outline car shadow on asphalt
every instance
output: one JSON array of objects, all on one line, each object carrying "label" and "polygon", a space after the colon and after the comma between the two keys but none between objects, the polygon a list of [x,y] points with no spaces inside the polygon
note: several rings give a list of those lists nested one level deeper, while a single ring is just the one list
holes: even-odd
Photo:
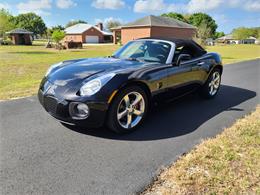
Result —
[{"label": "car shadow on asphalt", "polygon": [[256,96],[256,92],[232,86],[222,85],[218,94],[214,99],[208,100],[201,99],[197,94],[191,94],[174,101],[166,103],[161,103],[158,105],[153,107],[150,112],[144,123],[140,128],[133,132],[128,134],[119,135],[112,132],[108,128],[88,129],[81,127],[65,126],[76,132],[84,134],[108,139],[123,140],[128,140],[139,141],[164,139],[179,136],[193,132],[195,130],[204,123],[224,111],[235,111],[240,112],[244,110],[234,107]]}]

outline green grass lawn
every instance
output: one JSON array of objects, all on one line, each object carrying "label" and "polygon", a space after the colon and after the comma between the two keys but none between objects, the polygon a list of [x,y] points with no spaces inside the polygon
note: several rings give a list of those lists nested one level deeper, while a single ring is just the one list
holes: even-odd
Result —
[{"label": "green grass lawn", "polygon": [[[28,96],[36,94],[40,82],[48,67],[52,64],[65,60],[71,59],[104,56],[111,55],[119,46],[112,45],[88,46],[84,49],[72,50],[65,50],[59,51],[52,49],[48,49],[44,48],[44,42],[38,41],[32,46],[0,46],[0,99],[9,99],[19,97]],[[208,51],[214,51],[220,53],[223,57],[224,64],[239,61],[260,57],[260,46],[254,45],[233,45],[229,46],[219,46],[207,47]]]},{"label": "green grass lawn", "polygon": [[37,43],[37,45],[29,46],[0,46],[0,99],[8,99],[25,96],[28,96],[36,94],[39,84],[46,71],[50,65],[61,61],[71,59],[92,57],[103,56],[107,56],[112,54],[118,47],[114,45],[100,46],[88,46],[84,49],[66,50],[59,51],[54,49],[48,49],[44,48],[44,46]]},{"label": "green grass lawn", "polygon": [[222,57],[224,65],[225,64],[227,64],[236,62],[243,61],[251,59],[260,58],[260,45],[226,45],[218,46],[220,45],[216,46],[209,46],[205,49],[210,52],[215,52],[219,53]]}]

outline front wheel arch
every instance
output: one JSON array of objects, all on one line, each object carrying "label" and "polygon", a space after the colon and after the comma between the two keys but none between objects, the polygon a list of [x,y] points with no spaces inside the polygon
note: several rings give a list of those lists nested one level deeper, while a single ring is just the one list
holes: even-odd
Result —
[{"label": "front wheel arch", "polygon": [[219,65],[216,65],[212,70],[217,69],[221,70],[220,71],[221,76],[223,72],[223,66]]},{"label": "front wheel arch", "polygon": [[149,89],[148,85],[141,81],[131,81],[127,82],[121,85],[117,91],[115,95],[112,99],[112,100],[109,104],[109,108],[110,106],[113,102],[115,98],[118,93],[126,88],[133,86],[137,86],[143,89],[145,92],[147,96],[149,101],[147,102],[150,104],[152,100],[152,96],[150,88]]},{"label": "front wheel arch", "polygon": [[212,67],[207,74],[207,75],[203,84],[205,84],[214,70],[218,69],[220,71],[220,75],[222,75],[223,71],[223,66],[221,65],[217,65],[213,67]]}]

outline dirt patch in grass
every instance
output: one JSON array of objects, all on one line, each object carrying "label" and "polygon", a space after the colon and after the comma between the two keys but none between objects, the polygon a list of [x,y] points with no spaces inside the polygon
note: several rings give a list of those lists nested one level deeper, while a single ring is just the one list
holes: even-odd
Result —
[{"label": "dirt patch in grass", "polygon": [[177,162],[161,172],[157,179],[146,191],[142,193],[147,195],[158,194],[168,195],[175,194],[260,194],[260,106],[258,106],[256,111],[242,119],[238,120],[234,125],[226,129],[219,135],[215,138],[209,139],[204,141],[193,150],[180,158]]}]

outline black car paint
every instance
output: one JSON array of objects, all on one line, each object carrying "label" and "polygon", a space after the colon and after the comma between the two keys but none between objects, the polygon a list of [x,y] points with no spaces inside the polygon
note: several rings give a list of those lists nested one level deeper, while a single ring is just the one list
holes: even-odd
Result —
[{"label": "black car paint", "polygon": [[[145,86],[151,95],[151,99],[164,92],[173,91],[178,92],[174,95],[179,95],[188,91],[204,84],[207,79],[210,72],[214,67],[218,66],[222,69],[221,59],[217,53],[209,53],[197,58],[183,62],[177,66],[176,64],[163,64],[148,62],[142,62],[126,59],[104,58],[94,58],[65,61],[61,67],[54,68],[50,74],[42,80],[38,94],[39,99],[44,108],[54,117],[64,122],[92,127],[97,127],[102,126],[106,118],[106,112],[109,107],[109,100],[112,93],[119,90],[128,84],[136,82]],[[106,85],[102,87],[100,91],[89,97],[84,97],[79,95],[79,88],[86,82],[97,77],[111,72],[116,73],[116,76],[111,79]],[[69,112],[69,102],[83,102],[89,105],[90,111],[90,116],[84,120],[75,120],[70,117]]]}]

